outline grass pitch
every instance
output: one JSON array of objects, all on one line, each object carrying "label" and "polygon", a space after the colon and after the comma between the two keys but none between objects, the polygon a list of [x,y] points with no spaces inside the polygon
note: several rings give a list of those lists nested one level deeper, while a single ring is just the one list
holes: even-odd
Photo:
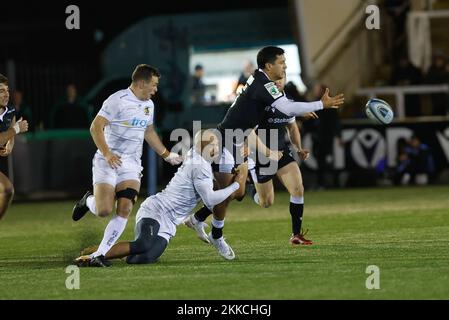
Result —
[{"label": "grass pitch", "polygon": [[[0,299],[449,299],[449,186],[442,187],[341,190],[318,192],[306,192],[306,206],[303,226],[310,229],[309,235],[315,245],[308,247],[292,247],[288,242],[290,233],[289,198],[286,193],[277,193],[274,206],[267,209],[260,209],[247,198],[241,203],[232,202],[224,231],[237,256],[236,260],[229,262],[221,258],[212,246],[200,242],[192,231],[183,226],[178,226],[178,233],[156,265],[130,266],[122,261],[115,261],[112,268],[98,269],[80,269],[80,290],[68,290],[65,285],[68,275],[65,270],[82,247],[99,243],[108,219],[95,218],[90,214],[77,223],[71,221],[72,202],[20,204],[14,203],[0,225]],[[380,290],[369,290],[364,286],[368,275],[365,270],[371,264],[380,268]],[[136,206],[122,239],[132,239]]]}]

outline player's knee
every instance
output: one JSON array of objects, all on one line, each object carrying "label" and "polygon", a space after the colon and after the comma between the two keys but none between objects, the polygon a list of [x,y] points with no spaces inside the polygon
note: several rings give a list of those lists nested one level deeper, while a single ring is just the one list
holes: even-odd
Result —
[{"label": "player's knee", "polygon": [[138,194],[138,192],[136,189],[130,188],[126,188],[126,189],[119,191],[116,193],[116,197],[119,202],[121,198],[122,199],[126,199],[130,200],[133,205],[136,202]]},{"label": "player's knee", "polygon": [[110,215],[112,211],[112,208],[103,208],[98,210],[98,216],[104,218],[102,217],[106,217]]},{"label": "player's knee", "polygon": [[293,196],[299,197],[303,197],[304,195],[304,188],[302,184],[295,186],[291,191],[290,189],[290,194]]},{"label": "player's knee", "polygon": [[131,250],[132,254],[141,254],[146,252],[150,250],[151,248],[151,242],[146,239],[140,237],[131,243]]},{"label": "player's knee", "polygon": [[130,206],[125,206],[127,207],[123,207],[117,208],[116,214],[121,217],[124,218],[128,218],[130,216],[132,209],[132,207]]}]

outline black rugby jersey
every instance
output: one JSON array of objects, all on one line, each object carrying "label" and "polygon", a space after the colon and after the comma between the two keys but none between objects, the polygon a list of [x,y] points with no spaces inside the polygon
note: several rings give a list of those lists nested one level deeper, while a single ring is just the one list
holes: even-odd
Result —
[{"label": "black rugby jersey", "polygon": [[[286,115],[275,108],[270,106],[266,107],[261,121],[256,131],[256,133],[264,144],[272,150],[282,150],[286,148],[286,143],[285,136],[287,131],[285,126],[295,120],[295,117],[293,117]],[[277,130],[277,146],[273,145],[270,133],[270,129],[274,129]],[[261,129],[265,130],[263,135]]]},{"label": "black rugby jersey", "polygon": [[222,122],[218,124],[217,128],[222,131],[229,129],[235,130],[238,129],[244,130],[255,128],[262,121],[265,111],[266,106],[270,106],[276,100],[284,96],[284,94],[278,90],[274,82],[269,79],[266,74],[261,71],[256,70],[253,76],[250,76],[241,94],[236,99],[227,112]]},{"label": "black rugby jersey", "polygon": [[0,116],[0,132],[4,132],[8,130],[10,127],[12,122],[15,115],[15,111],[14,107],[8,106],[6,108]]}]

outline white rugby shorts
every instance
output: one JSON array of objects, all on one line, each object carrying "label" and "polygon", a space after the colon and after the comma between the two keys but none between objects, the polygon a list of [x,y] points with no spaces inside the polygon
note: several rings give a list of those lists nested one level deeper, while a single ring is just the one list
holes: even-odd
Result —
[{"label": "white rugby shorts", "polygon": [[170,219],[167,214],[164,214],[164,212],[159,212],[153,205],[152,207],[151,202],[144,206],[140,206],[136,215],[136,225],[143,218],[151,218],[155,220],[159,223],[160,227],[157,234],[165,239],[169,242],[171,238],[175,236],[176,232],[176,225]]},{"label": "white rugby shorts", "polygon": [[105,158],[100,154],[96,153],[93,159],[92,173],[93,175],[93,185],[101,183],[105,183],[110,185],[114,187],[118,184],[124,181],[131,180],[141,181],[143,166],[142,168],[140,159],[136,159],[131,157],[121,157],[122,164],[115,169],[110,167]]}]

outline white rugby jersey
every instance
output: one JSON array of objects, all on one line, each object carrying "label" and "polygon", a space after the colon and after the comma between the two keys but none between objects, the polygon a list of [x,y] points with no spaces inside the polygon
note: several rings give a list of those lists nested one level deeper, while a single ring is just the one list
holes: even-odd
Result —
[{"label": "white rugby jersey", "polygon": [[[178,170],[165,189],[157,194],[149,197],[140,205],[148,212],[156,212],[160,214],[168,215],[169,219],[175,224],[178,225],[184,221],[201,199],[206,206],[211,209],[217,204],[221,203],[235,191],[239,189],[239,183],[235,182],[226,188],[215,191],[213,189],[213,174],[211,164],[195,151],[192,149],[187,153],[187,158]],[[141,218],[145,217],[145,213],[143,213]]]},{"label": "white rugby jersey", "polygon": [[[154,118],[154,105],[151,99],[144,101],[137,98],[128,87],[127,89],[118,91],[107,98],[104,102],[101,109],[97,114],[109,120],[109,125],[106,126],[104,132],[107,145],[112,152],[122,157],[132,157],[141,158],[145,131],[149,125],[153,124]],[[97,153],[102,153],[98,149]]]}]

